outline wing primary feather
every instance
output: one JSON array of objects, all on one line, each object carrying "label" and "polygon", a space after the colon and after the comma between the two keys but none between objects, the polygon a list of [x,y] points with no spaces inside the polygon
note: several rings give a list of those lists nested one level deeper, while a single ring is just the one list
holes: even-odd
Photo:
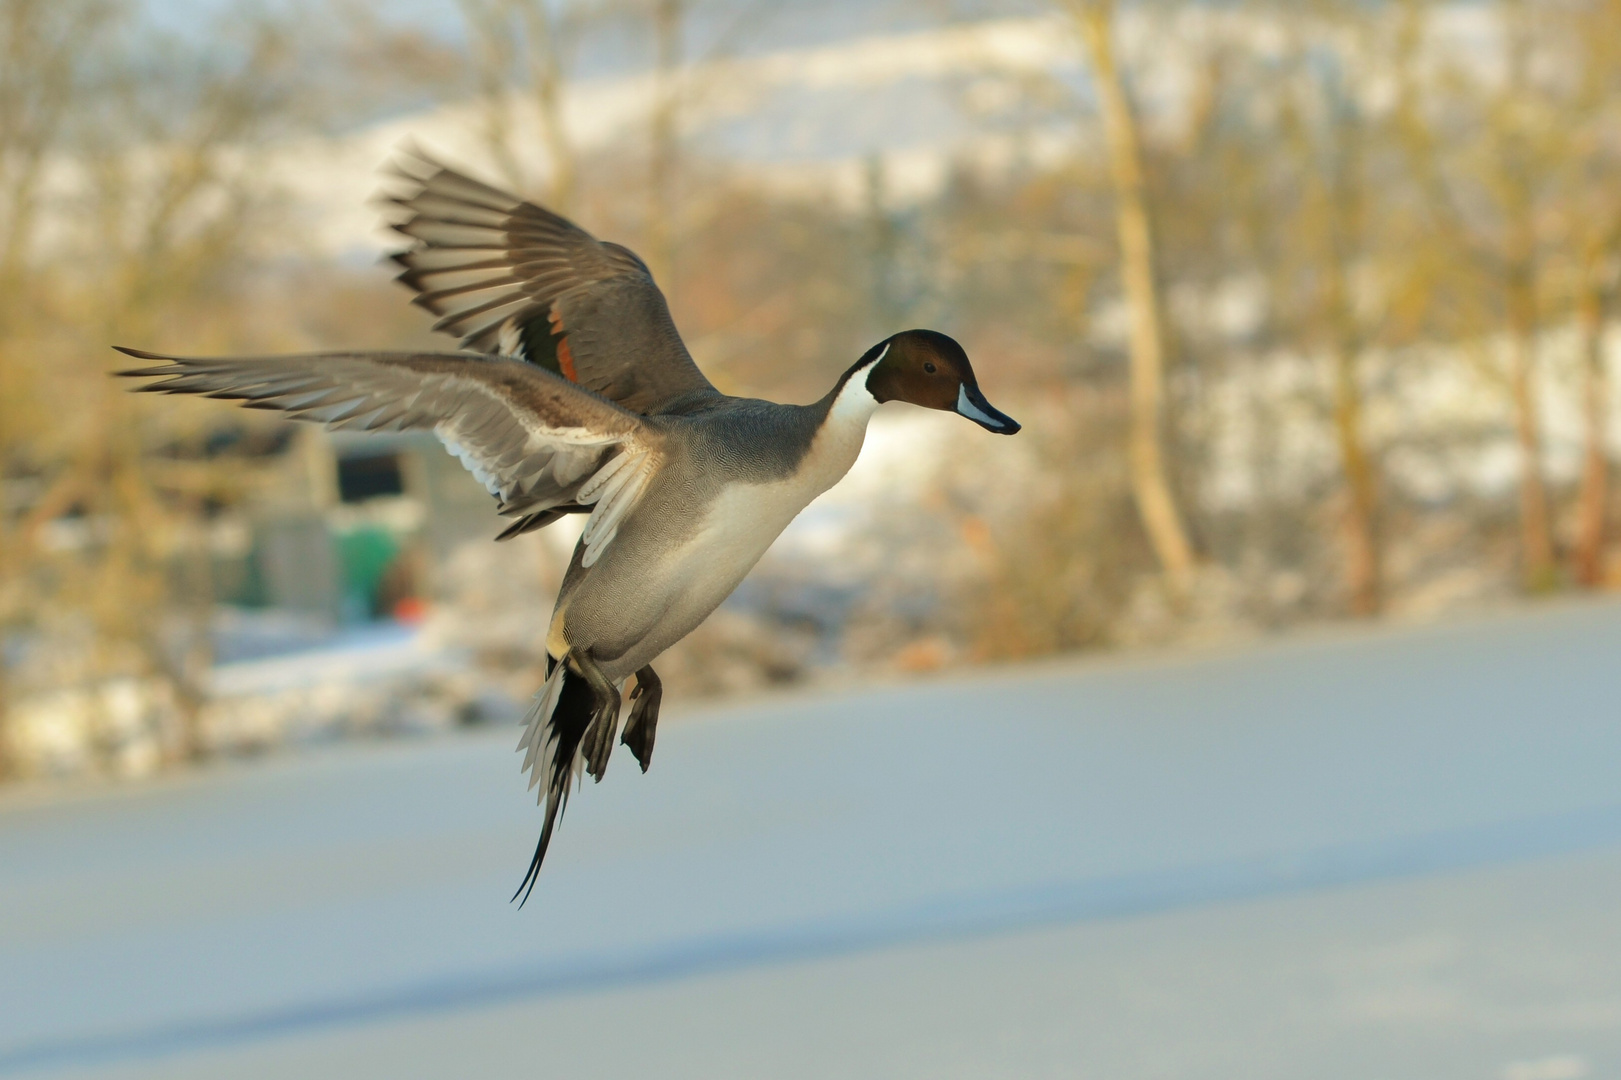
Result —
[{"label": "wing primary feather", "polygon": [[[500,502],[501,511],[519,519],[503,536],[542,527],[566,513],[584,512],[580,487],[613,477],[646,458],[653,434],[646,420],[535,365],[509,358],[468,354],[334,353],[274,357],[186,358],[123,350],[143,364],[123,370],[125,376],[145,380],[133,390],[214,397],[339,429],[429,429]],[[591,491],[611,500],[623,485],[597,482]],[[600,549],[605,531],[600,525],[592,534]]]},{"label": "wing primary feather", "polygon": [[[457,324],[469,321],[478,316],[516,304],[521,305],[528,302],[528,298],[521,293],[508,292],[473,307],[456,311],[442,317],[433,324],[432,330],[456,330]],[[497,325],[508,316],[503,314],[493,317],[492,325]]]},{"label": "wing primary feather", "polygon": [[[695,365],[643,260],[623,246],[600,241],[562,216],[445,167],[419,150],[401,149],[391,171],[410,188],[387,193],[382,200],[391,211],[409,215],[390,224],[413,245],[393,258],[402,269],[398,280],[420,294],[416,302],[439,316],[432,329],[455,334],[466,349],[514,354],[499,341],[504,323],[526,327],[566,306],[570,332],[568,369],[579,383],[610,396],[629,410],[648,416],[696,394],[718,393]],[[474,281],[460,275],[487,270],[489,277]]]},{"label": "wing primary feather", "polygon": [[437,289],[425,292],[413,298],[412,303],[432,309],[433,305],[447,299],[488,289],[522,284],[525,279],[512,275],[481,280],[457,286]]}]

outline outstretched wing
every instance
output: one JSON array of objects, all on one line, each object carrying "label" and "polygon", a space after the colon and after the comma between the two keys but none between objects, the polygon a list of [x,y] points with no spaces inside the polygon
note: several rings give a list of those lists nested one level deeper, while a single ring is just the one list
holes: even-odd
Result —
[{"label": "outstretched wing", "polygon": [[583,534],[584,565],[591,566],[608,545],[662,459],[663,437],[644,419],[532,365],[505,357],[471,354],[393,353],[335,353],[260,357],[182,358],[119,348],[129,356],[164,363],[119,373],[156,380],[138,388],[144,391],[195,394],[243,402],[246,407],[276,410],[330,427],[369,430],[430,429],[499,500],[501,514],[521,519],[505,536],[554,519],[559,508],[593,507]]},{"label": "outstretched wing", "polygon": [[393,161],[394,174],[407,185],[403,192],[383,196],[405,215],[391,226],[415,245],[392,258],[404,269],[397,279],[419,294],[413,302],[440,316],[433,328],[460,336],[463,348],[514,356],[544,367],[638,413],[653,414],[692,397],[718,393],[695,364],[676,330],[665,300],[643,261],[623,246],[601,242],[561,216],[444,167],[416,153],[399,153]]}]

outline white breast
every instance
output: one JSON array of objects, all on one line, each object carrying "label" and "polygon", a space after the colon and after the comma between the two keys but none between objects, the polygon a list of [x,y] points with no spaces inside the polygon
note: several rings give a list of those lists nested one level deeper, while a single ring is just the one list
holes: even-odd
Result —
[{"label": "white breast", "polygon": [[[867,423],[877,405],[859,375],[848,380],[793,476],[762,484],[733,483],[725,487],[706,507],[700,527],[675,549],[659,553],[654,564],[638,566],[633,577],[611,574],[602,594],[594,592],[589,578],[570,603],[589,597],[592,604],[620,611],[634,608],[651,614],[654,620],[629,636],[635,644],[604,669],[610,678],[620,678],[639,668],[692,630],[731,593],[793,518],[820,494],[844,476],[860,453]],[[558,656],[567,647],[562,628],[567,613],[560,611],[547,645]],[[609,594],[621,589],[634,591],[634,600],[625,604]]]},{"label": "white breast", "polygon": [[800,511],[849,472],[861,450],[868,421],[878,404],[865,387],[864,373],[858,373],[848,380],[793,476],[763,484],[735,484],[726,488],[710,505],[702,526],[677,557],[681,561],[692,559],[713,571],[724,567],[722,576],[740,580]]}]

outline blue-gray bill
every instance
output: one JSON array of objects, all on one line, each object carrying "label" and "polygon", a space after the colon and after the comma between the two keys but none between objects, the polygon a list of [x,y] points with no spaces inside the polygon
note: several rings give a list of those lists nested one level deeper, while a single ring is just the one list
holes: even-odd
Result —
[{"label": "blue-gray bill", "polygon": [[956,410],[961,415],[979,424],[994,433],[1010,435],[1017,433],[1021,426],[1010,417],[990,405],[978,388],[965,383],[960,387]]}]

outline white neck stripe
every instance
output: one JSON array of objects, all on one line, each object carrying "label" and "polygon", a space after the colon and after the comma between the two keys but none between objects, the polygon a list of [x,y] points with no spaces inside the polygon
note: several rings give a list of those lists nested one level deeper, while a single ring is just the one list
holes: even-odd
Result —
[{"label": "white neck stripe", "polygon": [[845,381],[830,409],[828,419],[835,427],[852,423],[864,429],[867,420],[876,409],[879,403],[867,386],[867,379],[873,369],[887,354],[892,343],[887,341],[873,360],[855,369]]},{"label": "white neck stripe", "polygon": [[867,419],[877,407],[879,403],[866,384],[866,377],[873,365],[869,364],[856,372],[848,379],[836,398],[829,413],[829,420],[837,424],[854,422],[864,427]]}]

